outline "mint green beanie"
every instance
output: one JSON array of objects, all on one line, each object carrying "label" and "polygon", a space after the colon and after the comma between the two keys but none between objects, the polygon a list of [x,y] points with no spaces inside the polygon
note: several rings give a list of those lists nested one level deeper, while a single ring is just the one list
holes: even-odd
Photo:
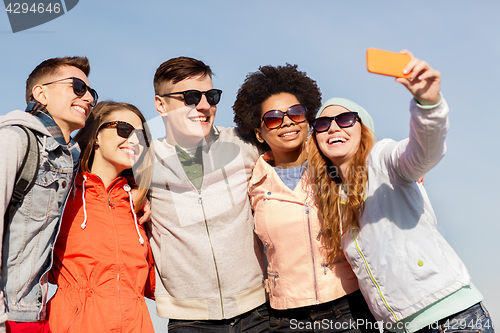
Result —
[{"label": "mint green beanie", "polygon": [[343,98],[334,97],[329,99],[324,103],[316,114],[316,118],[320,117],[321,114],[325,108],[329,106],[336,105],[343,107],[352,112],[357,112],[363,124],[369,128],[373,133],[375,132],[374,123],[373,119],[369,113],[362,107],[356,103],[347,99]]}]

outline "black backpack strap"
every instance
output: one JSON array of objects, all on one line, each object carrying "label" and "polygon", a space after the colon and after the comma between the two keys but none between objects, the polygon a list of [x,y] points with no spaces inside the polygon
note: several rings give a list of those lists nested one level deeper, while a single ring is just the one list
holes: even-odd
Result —
[{"label": "black backpack strap", "polygon": [[4,217],[4,233],[15,210],[17,205],[22,199],[32,188],[35,184],[39,167],[39,148],[36,137],[32,130],[22,125],[15,125],[22,129],[27,134],[27,141],[25,154],[21,166],[17,172],[15,184],[9,205]]}]

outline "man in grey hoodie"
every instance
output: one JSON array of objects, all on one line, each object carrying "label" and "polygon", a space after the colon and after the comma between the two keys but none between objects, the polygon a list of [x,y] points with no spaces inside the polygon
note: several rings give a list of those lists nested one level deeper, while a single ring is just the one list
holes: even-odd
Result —
[{"label": "man in grey hoodie", "polygon": [[[89,87],[88,76],[90,69],[88,59],[84,57],[66,57],[45,60],[35,68],[28,78],[26,86],[26,101],[28,105],[25,112],[17,110],[0,117],[0,188],[0,208],[3,218],[0,228],[3,233],[0,294],[0,333],[5,331],[14,332],[24,331],[37,332],[47,332],[48,324],[45,320],[45,307],[47,299],[48,283],[47,273],[52,265],[52,247],[59,229],[59,219],[73,181],[73,176],[78,166],[80,151],[78,146],[70,137],[71,132],[84,126],[86,120],[97,100],[97,93]],[[32,130],[36,137],[40,152],[39,169],[35,185],[21,200],[9,216],[8,211],[16,177],[26,152],[27,134],[17,125],[22,125]]]},{"label": "man in grey hoodie", "polygon": [[166,136],[155,141],[156,160],[150,194],[152,219],[151,244],[157,269],[156,290],[155,295],[158,315],[170,319],[168,330],[175,332],[205,331],[210,332],[264,332],[269,330],[268,313],[261,264],[262,250],[253,232],[254,223],[247,193],[248,181],[259,153],[254,146],[242,140],[234,128],[221,128],[213,125],[217,107],[222,91],[213,88],[211,69],[201,61],[186,57],[177,57],[169,60],[160,65],[154,77],[155,105],[165,124]]}]

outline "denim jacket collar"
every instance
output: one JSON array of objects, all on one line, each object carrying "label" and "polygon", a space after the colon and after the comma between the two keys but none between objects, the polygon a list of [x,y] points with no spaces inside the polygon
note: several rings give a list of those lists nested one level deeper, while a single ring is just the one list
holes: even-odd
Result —
[{"label": "denim jacket collar", "polygon": [[54,120],[50,113],[46,107],[40,103],[36,101],[31,101],[28,105],[25,111],[37,117],[47,129],[54,139],[49,141],[45,143],[45,148],[49,151],[53,151],[59,147],[67,145],[68,148],[71,153],[73,160],[74,170],[76,170],[78,165],[80,153],[80,149],[79,144],[75,142],[73,138],[70,138],[70,142],[66,143],[64,136],[60,128]]}]

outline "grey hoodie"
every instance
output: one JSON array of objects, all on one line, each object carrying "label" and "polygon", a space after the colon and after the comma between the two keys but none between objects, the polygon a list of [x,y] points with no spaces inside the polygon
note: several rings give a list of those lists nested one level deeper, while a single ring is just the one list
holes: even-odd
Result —
[{"label": "grey hoodie", "polygon": [[187,176],[177,156],[176,150],[163,139],[155,141],[156,160],[151,188],[152,228],[151,244],[157,269],[156,288],[155,295],[158,315],[168,318],[190,320],[216,320],[232,318],[260,306],[266,299],[259,257],[263,253],[253,232],[254,223],[247,192],[248,181],[259,154],[255,147],[242,141],[233,128],[224,129],[216,127],[203,147],[203,180],[199,191]]}]

